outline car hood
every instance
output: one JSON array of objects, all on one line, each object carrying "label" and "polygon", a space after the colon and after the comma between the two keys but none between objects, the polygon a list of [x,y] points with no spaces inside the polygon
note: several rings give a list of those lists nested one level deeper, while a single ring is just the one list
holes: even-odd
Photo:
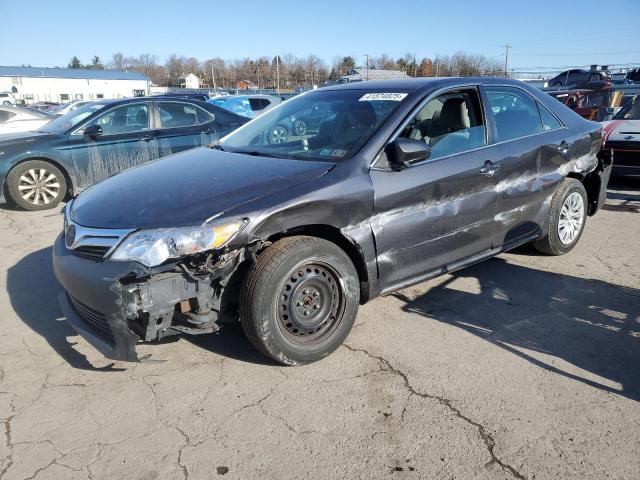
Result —
[{"label": "car hood", "polygon": [[322,176],[336,164],[328,162],[303,161],[252,156],[225,152],[208,148],[198,148],[189,151],[162,158],[122,172],[95,185],[77,197],[71,206],[71,217],[74,222],[87,227],[123,229],[142,229],[201,225],[209,218],[244,203]]},{"label": "car hood", "polygon": [[605,122],[603,126],[603,130],[607,141],[630,141],[635,142],[640,141],[640,120],[610,120],[612,121]]},{"label": "car hood", "polygon": [[29,148],[28,144],[35,142],[43,138],[52,136],[52,134],[44,132],[28,131],[23,132],[16,132],[0,134],[0,152],[5,147],[19,145],[23,148]]}]

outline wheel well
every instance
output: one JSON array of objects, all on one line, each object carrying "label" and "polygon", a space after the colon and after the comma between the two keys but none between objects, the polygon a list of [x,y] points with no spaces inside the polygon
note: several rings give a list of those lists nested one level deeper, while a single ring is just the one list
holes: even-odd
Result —
[{"label": "wheel well", "polygon": [[367,302],[369,294],[368,289],[369,282],[365,260],[359,248],[353,243],[337,228],[333,226],[321,224],[322,225],[309,225],[301,226],[282,232],[273,235],[268,238],[268,242],[274,242],[282,238],[298,235],[305,235],[322,238],[335,244],[343,250],[348,255],[355,267],[359,278],[361,294],[361,303]]},{"label": "wheel well", "polygon": [[581,182],[586,190],[588,202],[588,215],[593,215],[596,211],[599,198],[601,180],[599,175],[592,174],[582,175],[571,171],[567,176],[569,178],[573,178]]},{"label": "wheel well", "polygon": [[49,163],[53,165],[61,171],[65,178],[67,186],[67,192],[65,196],[65,200],[69,198],[69,196],[73,196],[74,188],[72,180],[67,171],[60,163],[54,160],[44,157],[29,157],[31,158],[26,158],[13,165],[10,171],[17,167],[19,165],[24,163],[28,161],[41,161]]}]

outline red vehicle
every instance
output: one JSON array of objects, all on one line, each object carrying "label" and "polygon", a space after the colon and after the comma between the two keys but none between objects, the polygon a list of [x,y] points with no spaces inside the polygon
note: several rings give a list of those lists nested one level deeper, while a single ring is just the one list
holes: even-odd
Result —
[{"label": "red vehicle", "polygon": [[615,90],[611,88],[611,83],[607,82],[600,82],[596,86],[592,81],[588,88],[581,88],[568,90],[554,91],[546,92],[584,118],[596,121],[603,121],[608,119],[608,116],[613,114],[611,107]]}]

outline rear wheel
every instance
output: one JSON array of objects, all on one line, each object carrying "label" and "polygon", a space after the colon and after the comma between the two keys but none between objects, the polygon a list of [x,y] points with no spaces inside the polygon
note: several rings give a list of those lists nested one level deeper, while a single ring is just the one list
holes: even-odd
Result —
[{"label": "rear wheel", "polygon": [[269,134],[269,144],[277,144],[286,143],[288,139],[288,133],[287,128],[281,125],[277,125],[272,128]]},{"label": "rear wheel", "polygon": [[67,189],[65,177],[57,167],[45,161],[39,160],[31,160],[21,163],[12,169],[7,176],[6,186],[8,195],[13,203],[26,210],[42,210],[55,207],[65,196]]},{"label": "rear wheel", "polygon": [[561,87],[563,84],[562,83],[558,81],[559,82],[555,82],[553,85],[553,87]]},{"label": "rear wheel", "polygon": [[582,234],[586,220],[587,206],[587,196],[586,191],[582,183],[576,179],[566,178],[553,196],[551,204],[547,235],[534,243],[534,247],[541,252],[550,255],[562,255],[573,249],[578,242]]},{"label": "rear wheel", "polygon": [[359,303],[359,283],[357,273],[348,255],[336,245],[326,240],[313,237],[297,236],[280,240],[268,247],[249,271],[241,292],[240,301],[240,319],[244,332],[253,345],[265,355],[282,364],[293,365],[314,362],[328,355],[341,345],[353,326]]},{"label": "rear wheel", "polygon": [[601,80],[600,79],[600,75],[596,74],[592,74],[588,77],[588,81],[592,82]]}]

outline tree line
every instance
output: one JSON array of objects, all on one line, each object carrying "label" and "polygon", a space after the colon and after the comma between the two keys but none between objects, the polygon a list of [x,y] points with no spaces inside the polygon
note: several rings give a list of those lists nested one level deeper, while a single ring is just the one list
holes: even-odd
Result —
[{"label": "tree line", "polygon": [[335,81],[346,75],[355,68],[365,68],[368,61],[368,69],[400,70],[412,77],[498,75],[504,74],[500,61],[483,55],[460,52],[450,56],[439,56],[417,60],[415,55],[411,54],[395,59],[387,55],[369,58],[360,64],[354,56],[337,56],[330,63],[315,55],[300,57],[290,54],[281,56],[238,59],[226,59],[215,57],[202,61],[194,57],[188,57],[172,54],[162,62],[157,55],[146,53],[133,58],[118,52],[113,54],[111,60],[104,65],[99,56],[94,56],[89,64],[83,65],[80,59],[74,56],[68,64],[68,68],[83,68],[123,70],[130,70],[145,74],[155,84],[161,86],[175,86],[180,84],[180,78],[190,73],[197,75],[206,86],[228,89],[236,88],[237,82],[242,80],[252,82],[256,88],[270,88],[293,89],[297,87],[311,85],[321,85],[327,81]]}]

